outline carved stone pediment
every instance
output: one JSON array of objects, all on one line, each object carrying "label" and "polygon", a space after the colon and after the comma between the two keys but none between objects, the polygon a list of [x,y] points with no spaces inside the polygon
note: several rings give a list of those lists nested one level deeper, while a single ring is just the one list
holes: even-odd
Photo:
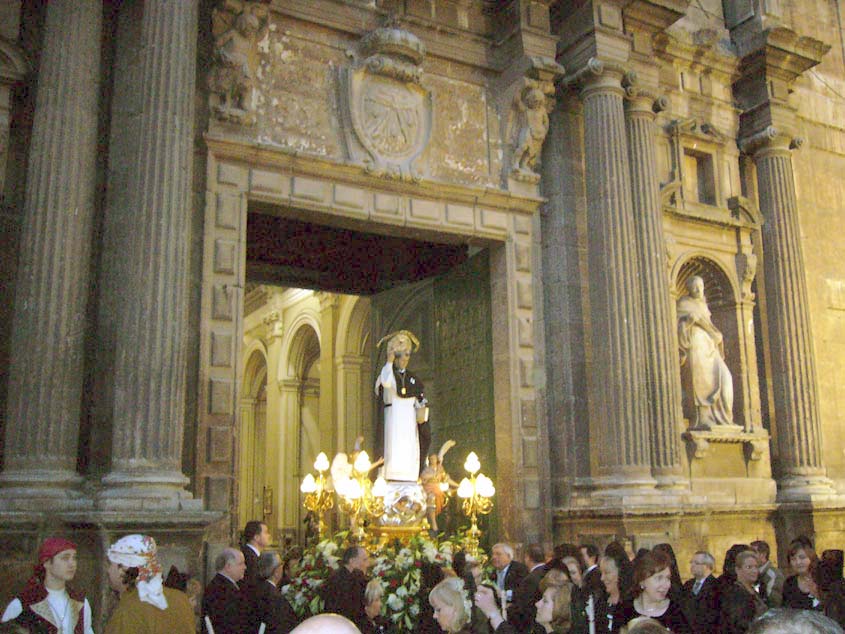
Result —
[{"label": "carved stone pediment", "polygon": [[425,55],[425,48],[421,41],[411,33],[396,27],[383,27],[369,33],[361,40],[358,53],[354,54],[351,66],[340,71],[340,86],[344,133],[350,159],[363,164],[369,172],[379,176],[404,180],[418,180],[413,163],[429,143],[432,124],[432,100],[430,91],[421,85],[422,71],[421,65]]}]

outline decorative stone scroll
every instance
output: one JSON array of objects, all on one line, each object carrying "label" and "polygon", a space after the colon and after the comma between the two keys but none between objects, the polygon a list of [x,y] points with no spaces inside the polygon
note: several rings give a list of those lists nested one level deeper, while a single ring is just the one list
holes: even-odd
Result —
[{"label": "decorative stone scroll", "polygon": [[378,176],[403,180],[420,180],[414,168],[414,162],[429,142],[432,124],[432,101],[430,91],[421,85],[425,47],[415,35],[393,24],[374,30],[363,37],[356,52],[350,52],[351,66],[340,70],[340,92],[344,132],[351,161],[362,162],[368,172]]},{"label": "decorative stone scroll", "polygon": [[512,101],[510,122],[511,176],[515,180],[533,183],[539,182],[540,176],[535,170],[549,127],[549,114],[554,107],[555,78],[563,75],[565,69],[553,60],[541,57],[530,57],[526,74],[517,85]]},{"label": "decorative stone scroll", "polygon": [[268,7],[264,4],[239,0],[224,0],[219,8],[213,11],[212,28],[214,39],[214,62],[208,77],[210,107],[214,116],[221,120],[251,126],[256,122],[254,111],[254,92],[258,66],[258,42],[265,38],[269,29]]}]

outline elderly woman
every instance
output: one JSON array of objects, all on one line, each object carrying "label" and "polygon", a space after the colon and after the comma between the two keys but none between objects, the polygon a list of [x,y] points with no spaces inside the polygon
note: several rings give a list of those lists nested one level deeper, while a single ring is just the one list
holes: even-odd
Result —
[{"label": "elderly woman", "polygon": [[724,586],[721,592],[721,605],[720,620],[721,634],[745,634],[753,620],[767,610],[767,606],[754,587],[758,577],[758,563],[755,552],[751,550],[745,550],[736,555],[735,564],[735,573],[736,579],[732,584]]},{"label": "elderly woman", "polygon": [[466,593],[463,579],[455,577],[448,577],[436,585],[429,594],[429,600],[434,612],[434,618],[442,630],[448,634],[472,634],[471,621],[471,606],[470,599]]},{"label": "elderly woman", "polygon": [[650,551],[637,562],[634,573],[633,599],[625,600],[622,611],[625,624],[639,616],[650,617],[658,621],[673,634],[688,634],[692,631],[679,603],[668,597],[671,585],[671,562],[667,554],[657,551]]}]

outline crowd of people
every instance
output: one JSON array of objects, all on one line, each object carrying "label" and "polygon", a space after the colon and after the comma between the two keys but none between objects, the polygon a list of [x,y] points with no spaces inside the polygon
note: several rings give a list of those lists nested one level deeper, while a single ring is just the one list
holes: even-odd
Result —
[{"label": "crowd of people", "polygon": [[[602,552],[593,544],[561,544],[549,558],[540,545],[527,545],[519,562],[511,545],[502,542],[492,547],[489,568],[457,551],[449,568],[421,561],[421,610],[414,623],[415,634],[581,634],[622,632],[629,634],[777,634],[789,632],[839,634],[845,619],[845,587],[842,551],[825,551],[819,558],[810,539],[798,536],[787,550],[788,576],[771,564],[769,545],[763,541],[734,545],[726,552],[720,577],[713,576],[717,561],[711,553],[698,550],[689,561],[691,578],[683,584],[672,546],[664,543],[631,555],[619,542],[611,542]],[[109,585],[120,598],[105,627],[104,634],[283,634],[336,633],[390,634],[396,627],[382,612],[385,589],[379,577],[369,578],[370,554],[364,546],[352,545],[343,552],[338,567],[320,588],[324,612],[300,622],[281,589],[295,576],[303,551],[293,548],[284,557],[269,548],[271,539],[266,524],[256,521],[246,523],[243,548],[225,548],[215,559],[215,574],[202,593],[201,610],[195,611],[186,591],[186,577],[174,574],[163,580],[155,542],[150,536],[127,535],[110,546],[107,553]],[[77,569],[76,544],[54,536],[40,546],[35,572],[2,614],[0,631],[60,634],[94,634],[89,600],[70,586]]]}]

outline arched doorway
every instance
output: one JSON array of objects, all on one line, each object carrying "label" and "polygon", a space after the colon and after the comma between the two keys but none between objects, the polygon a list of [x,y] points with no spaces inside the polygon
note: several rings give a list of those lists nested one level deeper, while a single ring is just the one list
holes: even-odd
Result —
[{"label": "arched doorway", "polygon": [[267,394],[267,360],[262,350],[254,349],[248,356],[244,369],[244,378],[242,396],[240,400],[239,457],[239,498],[238,511],[241,525],[252,519],[265,520],[265,496],[266,492],[264,479],[265,465]]}]

